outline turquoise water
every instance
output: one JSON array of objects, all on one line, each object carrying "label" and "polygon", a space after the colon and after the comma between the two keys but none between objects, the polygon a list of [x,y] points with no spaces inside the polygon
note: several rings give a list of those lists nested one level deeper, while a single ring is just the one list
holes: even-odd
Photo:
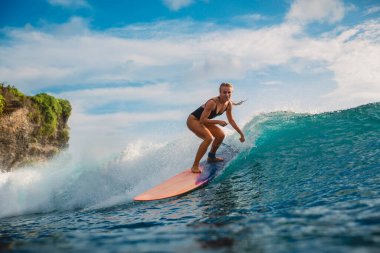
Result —
[{"label": "turquoise water", "polygon": [[[225,143],[240,151],[225,169],[206,187],[179,198],[154,202],[136,203],[130,201],[134,195],[177,172],[171,169],[184,161],[179,158],[171,156],[175,150],[190,156],[194,150],[188,149],[186,140],[141,151],[145,158],[133,154],[105,165],[67,168],[65,160],[57,162],[65,171],[42,169],[48,176],[44,177],[29,170],[23,171],[18,175],[1,175],[0,182],[0,251],[9,252],[206,252],[380,252],[380,102],[341,111],[311,115],[286,112],[276,112],[255,116],[245,127],[248,145],[243,148],[235,142],[236,136],[229,136]],[[162,166],[162,171],[151,170],[153,165]],[[20,175],[29,180],[19,181]]]}]

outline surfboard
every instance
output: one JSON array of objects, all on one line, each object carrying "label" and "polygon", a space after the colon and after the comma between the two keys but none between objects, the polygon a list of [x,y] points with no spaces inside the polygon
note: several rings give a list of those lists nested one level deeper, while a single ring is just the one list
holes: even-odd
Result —
[{"label": "surfboard", "polygon": [[192,173],[190,169],[188,169],[172,177],[160,184],[140,194],[133,199],[136,201],[150,201],[164,199],[183,195],[199,188],[208,184],[223,167],[230,161],[232,157],[232,153],[224,151],[222,154],[224,161],[216,163],[210,163],[204,162],[200,164],[202,169],[202,173]]}]

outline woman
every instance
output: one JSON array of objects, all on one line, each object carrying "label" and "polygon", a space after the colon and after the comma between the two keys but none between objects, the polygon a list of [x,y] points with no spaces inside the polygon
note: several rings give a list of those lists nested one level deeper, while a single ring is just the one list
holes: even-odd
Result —
[{"label": "woman", "polygon": [[231,125],[240,135],[240,141],[244,143],[245,139],[244,134],[236,124],[232,115],[232,109],[233,105],[241,104],[242,102],[236,104],[230,100],[233,90],[233,86],[228,83],[222,83],[219,88],[219,96],[209,99],[206,103],[190,114],[187,120],[187,126],[193,133],[203,140],[197,151],[193,165],[191,169],[193,173],[200,173],[199,162],[206,152],[210,144],[212,143],[210,152],[208,154],[207,162],[218,162],[223,161],[223,158],[217,157],[215,155],[225,136],[223,130],[216,125],[219,125],[223,127],[229,124],[225,121],[212,119],[226,112],[228,121]]}]

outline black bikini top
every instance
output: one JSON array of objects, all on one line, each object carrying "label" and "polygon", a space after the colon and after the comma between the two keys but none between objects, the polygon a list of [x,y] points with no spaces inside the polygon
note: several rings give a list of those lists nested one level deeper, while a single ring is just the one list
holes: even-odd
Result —
[{"label": "black bikini top", "polygon": [[[208,119],[212,119],[223,114],[228,108],[230,105],[230,103],[229,102],[227,106],[222,112],[218,113],[217,112],[217,105],[215,109],[211,111],[210,116],[209,114]],[[204,110],[204,108],[205,107],[201,106],[198,108],[190,114],[194,116],[199,120]],[[216,101],[213,99],[209,99],[205,104],[205,105],[211,100]]]}]

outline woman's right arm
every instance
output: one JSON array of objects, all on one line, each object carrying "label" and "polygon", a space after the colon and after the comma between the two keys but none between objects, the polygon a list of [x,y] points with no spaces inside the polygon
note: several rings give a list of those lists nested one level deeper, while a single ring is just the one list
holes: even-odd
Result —
[{"label": "woman's right arm", "polygon": [[232,114],[232,106],[228,106],[230,107],[228,108],[226,113],[227,115],[228,120],[231,125],[240,135],[240,141],[243,142],[245,141],[244,133],[241,130],[236,123]]}]

